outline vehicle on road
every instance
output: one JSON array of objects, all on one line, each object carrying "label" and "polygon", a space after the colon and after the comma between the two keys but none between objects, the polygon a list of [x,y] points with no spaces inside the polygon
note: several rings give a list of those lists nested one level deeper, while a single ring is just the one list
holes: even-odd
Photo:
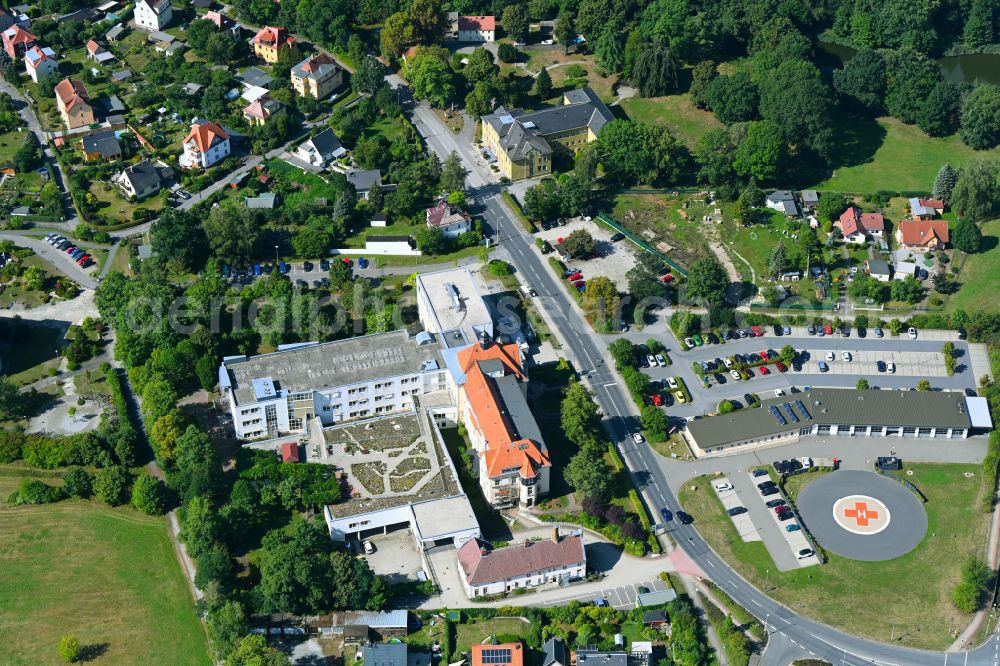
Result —
[{"label": "vehicle on road", "polygon": [[665,522],[669,522],[673,520],[673,514],[668,508],[664,507],[660,509],[661,516]]},{"label": "vehicle on road", "polygon": [[747,512],[746,508],[742,506],[736,506],[727,510],[727,514],[731,517],[739,515]]},{"label": "vehicle on road", "polygon": [[687,525],[692,524],[694,521],[692,517],[687,513],[683,511],[677,511],[676,515],[678,519],[682,524]]},{"label": "vehicle on road", "polygon": [[631,436],[633,440],[636,444],[640,444],[644,442],[644,439],[642,434],[638,432],[632,432]]}]

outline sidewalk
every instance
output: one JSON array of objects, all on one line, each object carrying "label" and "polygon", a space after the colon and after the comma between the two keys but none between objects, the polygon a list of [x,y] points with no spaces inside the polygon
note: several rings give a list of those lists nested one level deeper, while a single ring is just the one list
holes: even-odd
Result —
[{"label": "sidewalk", "polygon": [[994,379],[990,362],[988,348],[986,344],[980,343],[969,343],[969,365],[977,385],[980,378],[987,376]]}]

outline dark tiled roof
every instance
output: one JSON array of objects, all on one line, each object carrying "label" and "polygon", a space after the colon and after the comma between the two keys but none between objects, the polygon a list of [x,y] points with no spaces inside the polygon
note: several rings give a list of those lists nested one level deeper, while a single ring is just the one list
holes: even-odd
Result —
[{"label": "dark tiled roof", "polygon": [[105,158],[119,157],[122,153],[121,146],[114,131],[109,130],[92,134],[83,138],[83,146],[84,152],[91,153],[99,152]]}]

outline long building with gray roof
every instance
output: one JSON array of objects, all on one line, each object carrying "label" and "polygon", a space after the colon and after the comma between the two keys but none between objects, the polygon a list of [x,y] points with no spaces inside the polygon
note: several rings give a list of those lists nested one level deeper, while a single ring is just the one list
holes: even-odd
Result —
[{"label": "long building with gray roof", "polygon": [[791,443],[806,435],[941,438],[966,438],[971,431],[992,428],[988,413],[983,419],[982,398],[968,397],[959,392],[837,389],[831,388],[815,388],[808,391],[763,400],[759,408],[742,410],[689,422],[683,434],[696,456],[713,456],[740,452],[747,449]]},{"label": "long building with gray roof", "polygon": [[234,356],[225,358],[219,369],[220,390],[229,403],[237,436],[243,439],[271,438],[293,433],[304,433],[308,420],[316,416],[324,426],[346,420],[412,409],[412,396],[447,389],[446,371],[438,342],[431,334],[412,338],[404,330],[328,342],[288,345],[273,353],[250,357]]}]

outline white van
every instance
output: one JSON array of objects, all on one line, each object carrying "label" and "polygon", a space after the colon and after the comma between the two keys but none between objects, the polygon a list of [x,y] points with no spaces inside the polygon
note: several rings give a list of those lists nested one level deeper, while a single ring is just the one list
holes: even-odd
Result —
[{"label": "white van", "polygon": [[727,481],[718,481],[713,484],[716,492],[722,492],[734,489],[731,483]]},{"label": "white van", "polygon": [[523,295],[530,298],[538,295],[531,286],[527,284],[520,284],[520,290]]}]

